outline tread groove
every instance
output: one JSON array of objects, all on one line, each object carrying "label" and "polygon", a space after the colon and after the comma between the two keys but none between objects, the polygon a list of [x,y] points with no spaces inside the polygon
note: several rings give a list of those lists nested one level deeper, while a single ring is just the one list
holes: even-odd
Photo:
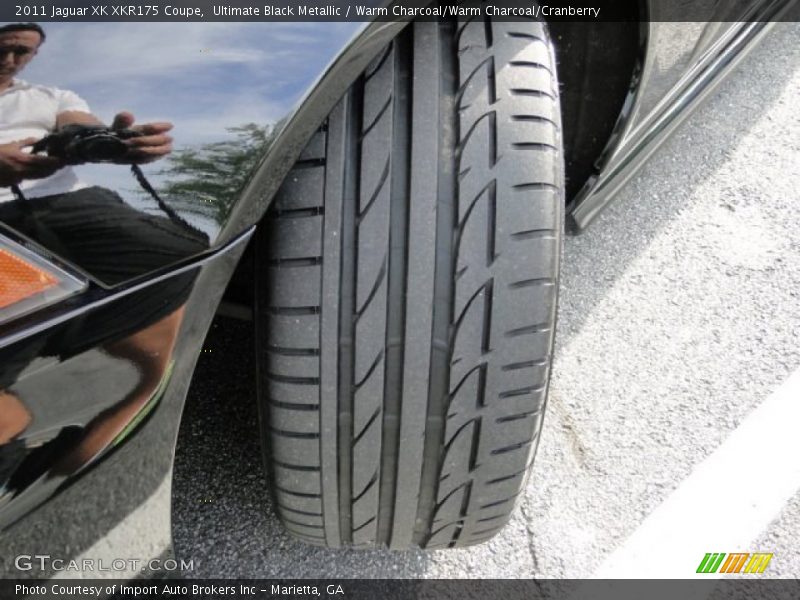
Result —
[{"label": "tread groove", "polygon": [[545,386],[528,386],[520,388],[504,391],[498,394],[498,398],[502,399],[506,398],[519,396],[543,390]]},{"label": "tread groove", "polygon": [[353,497],[352,503],[354,504],[360,500],[370,489],[378,480],[378,471],[376,470],[372,477],[363,490],[359,493]]},{"label": "tread groove", "polygon": [[488,56],[479,63],[462,82],[455,95],[455,108],[466,108],[461,105],[461,101],[472,79],[480,70],[485,68],[487,65],[491,66],[493,61],[493,56]]},{"label": "tread groove", "polygon": [[494,292],[494,279],[492,278],[485,284],[484,289],[485,290],[484,303],[483,327],[481,345],[481,354],[485,355],[491,351],[491,334],[493,310]]},{"label": "tread groove", "polygon": [[320,472],[320,466],[310,465],[299,465],[287,463],[278,460],[273,458],[272,462],[276,465],[282,468],[292,470],[308,472]]},{"label": "tread groove", "polygon": [[319,525],[315,525],[301,522],[290,519],[283,517],[283,522],[304,527],[323,530],[325,526]]},{"label": "tread groove", "polygon": [[555,285],[555,279],[550,277],[546,278],[536,278],[521,280],[509,283],[508,288],[515,289],[528,287],[547,286],[551,286]]},{"label": "tread groove", "polygon": [[417,513],[417,522],[413,542],[424,546],[429,540],[437,507],[436,498],[439,490],[440,466],[443,455],[441,451],[445,434],[442,417],[447,411],[446,401],[449,385],[449,365],[451,352],[447,343],[453,310],[452,305],[453,285],[455,224],[457,220],[457,174],[461,168],[460,160],[456,159],[456,165],[453,169],[443,157],[456,154],[460,129],[457,113],[457,45],[454,22],[440,22],[435,25],[438,33],[439,77],[438,86],[441,99],[452,99],[451,111],[440,110],[438,117],[440,135],[437,168],[437,208],[435,218],[436,238],[437,242],[434,260],[434,286],[427,406],[426,410],[427,424],[423,450],[423,461]]},{"label": "tread groove", "polygon": [[394,59],[394,84],[392,124],[392,171],[389,181],[389,229],[386,319],[384,342],[385,346],[383,404],[381,431],[380,475],[376,532],[376,543],[389,545],[394,527],[394,513],[401,441],[400,426],[403,392],[403,376],[405,357],[406,304],[409,220],[408,200],[410,196],[411,150],[411,123],[413,39],[413,28],[407,28],[396,40]]},{"label": "tread groove", "polygon": [[353,529],[353,533],[355,533],[359,531],[376,520],[378,516],[373,516],[363,523]]},{"label": "tread groove", "polygon": [[276,306],[268,306],[267,309],[270,314],[282,316],[294,316],[315,315],[320,313],[320,306],[304,306],[298,307]]},{"label": "tread groove", "polygon": [[552,144],[544,142],[514,142],[511,147],[517,150],[537,150],[559,152],[558,148]]},{"label": "tread groove", "polygon": [[500,519],[508,519],[509,517],[510,516],[506,513],[505,513],[493,516],[479,519],[476,520],[476,523],[480,523],[494,521]]},{"label": "tread groove", "polygon": [[512,60],[509,64],[515,67],[523,67],[543,69],[552,75],[552,70],[548,66],[541,63],[530,61]]},{"label": "tread groove", "polygon": [[343,196],[341,208],[340,282],[338,365],[339,369],[338,388],[338,422],[339,527],[343,545],[352,543],[352,493],[353,471],[352,443],[353,427],[352,416],[354,408],[355,351],[354,343],[356,320],[356,267],[358,258],[357,227],[358,199],[360,195],[361,164],[360,155],[360,125],[363,119],[363,104],[364,82],[363,77],[354,84],[349,95],[346,118],[347,138]]},{"label": "tread groove", "polygon": [[391,161],[390,156],[387,156],[382,174],[375,189],[371,195],[369,200],[363,210],[359,212],[357,222],[360,225],[366,215],[368,214],[375,202],[387,180],[390,172]]},{"label": "tread groove", "polygon": [[287,505],[276,502],[276,505],[279,510],[283,510],[289,512],[306,516],[317,517],[323,517],[323,515],[320,511],[320,513],[309,511],[305,511],[286,506]]},{"label": "tread groove", "polygon": [[510,422],[527,418],[540,415],[541,413],[541,409],[536,409],[538,410],[526,411],[521,413],[517,413],[513,415],[498,417],[495,420],[496,423],[501,423]]},{"label": "tread groove", "polygon": [[486,16],[483,20],[484,32],[485,45],[486,49],[492,48],[493,44],[493,37],[492,24],[491,17]]},{"label": "tread groove", "polygon": [[478,421],[481,417],[474,417],[460,426],[452,435],[449,439],[445,444],[444,449],[445,455],[452,445],[458,438],[461,432]]},{"label": "tread groove", "polygon": [[452,335],[455,336],[459,329],[471,306],[476,299],[487,294],[488,290],[492,285],[493,280],[489,279],[475,291],[465,304],[454,323],[452,329]]},{"label": "tread groove", "polygon": [[551,229],[544,228],[542,229],[536,229],[512,233],[510,237],[514,240],[525,240],[547,238],[556,236],[556,231]]},{"label": "tread groove", "polygon": [[509,90],[511,95],[517,96],[538,97],[545,97],[551,100],[555,101],[556,99],[555,95],[551,92],[538,89],[520,88],[513,88]]},{"label": "tread groove", "polygon": [[381,57],[378,62],[374,67],[370,67],[365,74],[365,83],[369,81],[376,73],[380,71],[393,49],[393,46],[390,42],[385,48]]},{"label": "tread groove", "polygon": [[455,547],[462,534],[464,527],[464,521],[466,520],[469,509],[470,502],[475,481],[471,479],[466,483],[465,491],[462,497],[462,502],[460,512],[460,523],[456,525],[456,527],[450,542],[449,547]]},{"label": "tread groove", "polygon": [[284,356],[305,356],[309,357],[314,356],[319,356],[320,352],[320,348],[296,348],[284,347],[268,344],[266,347],[267,352]]},{"label": "tread groove", "polygon": [[277,408],[300,411],[318,411],[321,405],[317,404],[308,404],[287,402],[269,398],[266,403]]},{"label": "tread groove", "polygon": [[302,267],[317,266],[322,264],[322,256],[315,256],[313,257],[283,258],[272,259],[266,263],[273,267],[286,268],[293,268]]},{"label": "tread groove", "polygon": [[276,435],[283,437],[293,438],[300,439],[319,439],[319,432],[301,432],[285,430],[280,429],[270,426],[269,428],[270,432]]},{"label": "tread groove", "polygon": [[516,191],[541,190],[546,190],[558,192],[560,191],[559,187],[553,184],[546,182],[531,182],[527,183],[522,183],[513,185],[512,189]]},{"label": "tread groove", "polygon": [[514,363],[510,363],[502,366],[500,370],[506,371],[517,370],[526,368],[530,368],[540,366],[544,366],[548,363],[548,359],[536,359],[538,360],[533,360]]},{"label": "tread groove", "polygon": [[546,123],[552,125],[558,132],[559,130],[557,123],[550,118],[545,116],[540,115],[522,114],[515,114],[510,117],[512,121],[521,122],[539,122]]},{"label": "tread groove", "polygon": [[378,366],[382,361],[384,357],[384,352],[385,351],[381,350],[374,360],[361,380],[355,384],[355,391],[359,390],[369,379],[376,370]]},{"label": "tread groove", "polygon": [[482,530],[473,532],[470,536],[479,536],[490,533],[495,533],[500,529],[496,526]]},{"label": "tread groove", "polygon": [[488,204],[487,232],[486,261],[486,267],[491,267],[494,263],[497,257],[496,246],[497,224],[497,183],[496,179],[492,179],[489,189]]},{"label": "tread groove", "polygon": [[295,162],[291,170],[299,170],[322,167],[326,166],[326,158],[309,158],[307,159],[301,159]]},{"label": "tread groove", "polygon": [[379,291],[387,272],[387,262],[386,257],[384,257],[377,277],[369,293],[362,306],[358,310],[355,318],[356,322],[366,311],[372,301],[376,296]]},{"label": "tread groove", "polygon": [[456,146],[457,157],[460,157],[469,140],[483,120],[487,119],[492,123],[492,116],[496,113],[493,111],[487,111],[474,121],[464,136]]},{"label": "tread groove", "polygon": [[480,508],[482,510],[495,507],[506,503],[514,501],[522,493],[522,489],[516,493],[504,499],[496,501],[481,505]]},{"label": "tread groove", "polygon": [[520,442],[492,450],[491,453],[493,455],[498,455],[507,453],[515,451],[525,447],[531,445],[532,441],[527,439],[526,441]]},{"label": "tread groove", "polygon": [[354,448],[377,419],[381,412],[381,407],[378,407],[374,412],[366,424],[358,434],[354,438],[351,444]]},{"label": "tread groove", "polygon": [[285,209],[275,209],[271,214],[272,217],[279,220],[301,218],[317,217],[324,214],[324,208],[320,206],[316,207]]},{"label": "tread groove", "polygon": [[452,490],[439,501],[436,504],[436,508],[437,510],[452,496],[457,492],[467,487],[471,482],[470,480],[463,483],[457,487]]},{"label": "tread groove", "polygon": [[290,376],[267,372],[265,375],[266,378],[277,382],[299,385],[319,385],[319,377],[312,377]]},{"label": "tread groove", "polygon": [[530,34],[525,32],[508,32],[507,36],[511,38],[515,38],[533,40],[541,42],[547,44],[547,40],[537,35]]},{"label": "tread groove", "polygon": [[531,462],[522,469],[508,475],[492,479],[487,481],[485,485],[493,485],[507,481],[513,479],[522,475],[526,474],[531,466]]},{"label": "tread groove", "polygon": [[287,489],[274,484],[274,487],[276,491],[292,496],[300,497],[305,498],[321,498],[321,494],[315,493],[300,492],[292,490]]},{"label": "tread groove", "polygon": [[[471,200],[463,217],[458,225],[458,234],[462,233],[477,203],[485,193],[491,193],[492,188],[496,185],[496,180],[491,180],[482,188],[479,191]],[[460,245],[460,234],[459,236],[459,247]]]},{"label": "tread groove", "polygon": [[459,381],[450,393],[449,395],[451,399],[455,397],[461,388],[469,379],[475,372],[478,372],[487,368],[487,363],[483,361],[470,369]]},{"label": "tread groove", "polygon": [[504,333],[505,337],[516,337],[525,335],[550,331],[552,328],[550,323],[539,323],[509,330]]},{"label": "tread groove", "polygon": [[391,105],[393,97],[390,94],[390,96],[380,110],[372,122],[365,128],[363,130],[360,136],[362,140],[367,137],[372,130],[382,118],[383,116]]}]

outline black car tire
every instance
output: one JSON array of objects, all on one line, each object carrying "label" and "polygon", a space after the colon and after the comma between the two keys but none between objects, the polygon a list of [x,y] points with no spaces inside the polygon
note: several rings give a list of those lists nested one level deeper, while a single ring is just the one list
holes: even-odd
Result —
[{"label": "black car tire", "polygon": [[411,24],[371,65],[339,103],[305,149],[275,199],[267,224],[258,233],[257,329],[260,419],[278,513],[286,528],[297,538],[325,546],[460,547],[485,541],[504,527],[526,482],[539,437],[551,363],[563,221],[563,157],[555,60],[544,23],[473,21]]}]

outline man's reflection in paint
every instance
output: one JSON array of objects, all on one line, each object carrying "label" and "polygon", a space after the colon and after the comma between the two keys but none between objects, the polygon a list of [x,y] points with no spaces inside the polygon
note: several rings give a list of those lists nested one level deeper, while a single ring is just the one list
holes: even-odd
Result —
[{"label": "man's reflection in paint", "polygon": [[[37,481],[50,489],[56,487],[67,477],[78,472],[116,445],[139,420],[148,414],[159,400],[169,376],[175,344],[184,313],[184,306],[197,274],[196,270],[186,272],[127,296],[120,301],[99,307],[84,317],[57,327],[52,331],[21,342],[0,352],[0,419],[0,510],[16,494]],[[44,389],[41,397],[15,394],[15,384],[29,363],[36,357],[58,356],[62,361],[62,368],[84,370],[85,352],[98,348],[113,358],[125,360],[136,369],[137,378],[134,386],[119,392],[120,399],[84,424],[67,427],[49,434],[44,444],[34,440],[42,435],[37,429],[25,404],[35,402],[44,412],[48,401],[64,392],[54,389]],[[108,373],[98,371],[97,378],[108,377]]]},{"label": "man's reflection in paint", "polygon": [[[0,186],[7,188],[0,191],[0,202],[10,201],[13,197],[8,187],[17,184],[28,199],[56,196],[88,188],[61,159],[48,156],[32,155],[28,150],[35,142],[49,134],[70,125],[104,125],[91,112],[87,103],[74,92],[30,83],[16,77],[36,56],[45,39],[45,32],[36,24],[12,24],[0,28]],[[131,128],[145,135],[127,140],[129,152],[117,162],[128,164],[153,162],[172,152],[172,138],[167,134],[172,128],[171,123],[161,122],[136,125],[134,116],[128,112],[119,112],[112,123],[112,129]]]},{"label": "man's reflection in paint", "polygon": [[[22,480],[44,474],[55,480],[80,470],[120,438],[134,418],[151,403],[167,373],[193,277],[181,276],[166,288],[167,300],[145,298],[127,314],[105,314],[54,340],[33,343],[0,364],[0,454],[0,505],[27,483]],[[44,31],[36,24],[15,24],[0,28],[0,221],[37,240],[108,284],[123,281],[208,248],[208,237],[171,218],[144,214],[127,205],[114,191],[82,183],[63,159],[30,153],[30,147],[44,137],[68,125],[103,125],[75,92],[29,83],[15,77],[34,59],[46,37]],[[112,356],[132,362],[139,374],[138,385],[123,399],[94,417],[77,436],[54,446],[55,439],[32,451],[26,447],[25,432],[34,424],[25,403],[38,399],[18,398],[9,387],[32,359],[40,355],[73,355],[99,345]],[[112,129],[134,129],[140,136],[126,140],[127,152],[113,162],[124,164],[144,164],[167,156],[172,150],[171,123],[160,122],[137,125],[131,112],[121,112],[114,118]],[[16,199],[9,187],[17,185],[25,200]],[[38,467],[25,473],[33,458]],[[135,331],[124,331],[133,323],[139,326]],[[114,332],[116,341],[103,343]]]}]

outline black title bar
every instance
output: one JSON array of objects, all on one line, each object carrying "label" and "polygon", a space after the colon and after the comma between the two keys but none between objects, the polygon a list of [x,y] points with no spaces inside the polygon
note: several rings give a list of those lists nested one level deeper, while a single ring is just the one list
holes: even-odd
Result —
[{"label": "black title bar", "polygon": [[548,0],[445,1],[429,2],[421,0],[309,0],[303,1],[265,0],[4,0],[0,4],[0,21],[8,22],[51,21],[119,21],[142,22],[179,21],[196,22],[239,21],[290,22],[317,21],[349,21],[353,22],[485,18],[504,20],[527,18],[549,21],[619,22],[644,21],[692,21],[696,22],[737,21],[798,20],[797,0],[692,0],[688,1],[664,0]]}]

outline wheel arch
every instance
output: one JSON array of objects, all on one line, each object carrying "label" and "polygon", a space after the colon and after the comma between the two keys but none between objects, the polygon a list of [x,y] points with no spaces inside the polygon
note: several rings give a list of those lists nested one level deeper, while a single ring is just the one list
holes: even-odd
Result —
[{"label": "wheel arch", "polygon": [[[633,6],[627,22],[595,23],[572,22],[550,23],[559,71],[565,146],[566,201],[568,206],[588,181],[598,173],[603,155],[613,146],[616,132],[625,118],[626,101],[630,96],[643,61],[646,48],[646,29],[638,20],[644,7]],[[376,27],[372,34],[362,36],[362,49],[354,51],[348,67],[340,71],[332,66],[337,78],[323,78],[315,90],[299,108],[276,141],[277,145],[260,171],[267,171],[266,162],[281,176],[276,182],[274,175],[266,182],[265,195],[258,204],[255,220],[258,224],[265,219],[266,208],[297,156],[327,115],[320,107],[331,105],[358,76],[364,68],[353,69],[354,64],[365,64],[380,50],[381,45],[399,33],[399,27],[391,31],[384,27]],[[252,318],[253,276],[252,250],[248,248],[226,290],[221,311],[229,316],[247,319]],[[253,212],[253,202],[239,203],[251,207],[248,212]]]}]

